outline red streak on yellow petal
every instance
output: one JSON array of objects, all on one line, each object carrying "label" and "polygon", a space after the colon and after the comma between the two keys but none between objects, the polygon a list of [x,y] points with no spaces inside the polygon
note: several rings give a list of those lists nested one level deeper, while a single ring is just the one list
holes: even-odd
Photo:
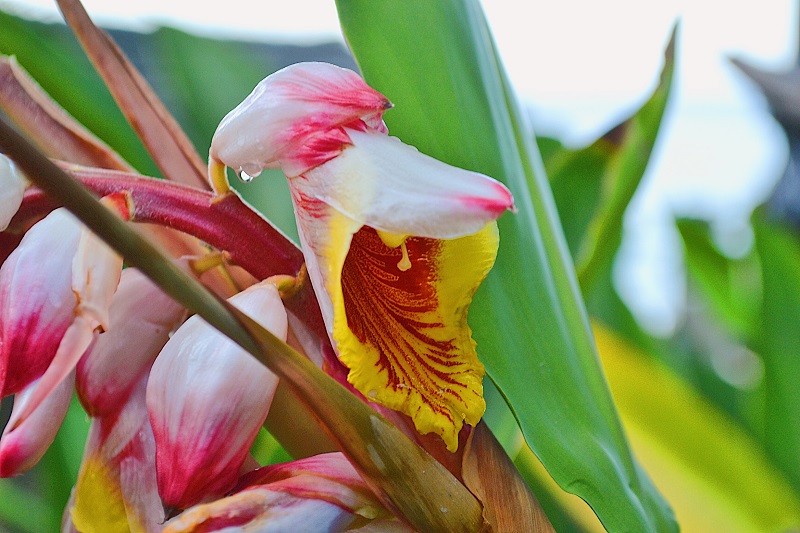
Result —
[{"label": "red streak on yellow petal", "polygon": [[452,452],[457,445],[457,433],[465,419],[473,425],[483,412],[482,385],[483,366],[478,362],[466,322],[466,308],[471,292],[461,296],[466,302],[441,302],[441,257],[447,242],[428,238],[410,237],[405,243],[411,268],[403,270],[397,266],[403,258],[402,248],[389,248],[372,228],[364,227],[354,235],[342,272],[342,294],[348,329],[357,342],[339,332],[335,336],[342,360],[351,370],[348,378],[366,397],[411,415],[421,433],[435,432],[442,435]]}]

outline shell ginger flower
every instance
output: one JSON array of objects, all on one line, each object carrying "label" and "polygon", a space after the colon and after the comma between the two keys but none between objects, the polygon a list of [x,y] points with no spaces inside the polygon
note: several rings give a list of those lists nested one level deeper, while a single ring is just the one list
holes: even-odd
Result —
[{"label": "shell ginger flower", "polygon": [[288,179],[307,268],[322,309],[326,325],[341,362],[349,368],[348,380],[369,399],[411,416],[419,433],[438,433],[452,452],[458,447],[457,435],[464,422],[474,426],[485,411],[482,387],[484,367],[478,359],[466,316],[471,297],[494,263],[499,242],[495,221],[505,210],[513,210],[513,198],[505,186],[487,176],[446,165],[389,136],[381,116],[392,104],[351,71],[323,63],[294,64],[264,79],[252,93],[222,120],[211,143],[209,172],[217,191],[226,192],[225,166],[255,177],[264,168],[281,168]]}]

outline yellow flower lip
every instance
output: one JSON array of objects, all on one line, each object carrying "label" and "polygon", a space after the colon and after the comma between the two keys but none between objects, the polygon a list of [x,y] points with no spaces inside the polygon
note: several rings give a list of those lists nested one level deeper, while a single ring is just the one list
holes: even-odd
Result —
[{"label": "yellow flower lip", "polygon": [[445,165],[380,132],[346,130],[352,143],[339,156],[289,181],[309,273],[340,360],[350,369],[348,379],[365,397],[411,416],[419,433],[438,433],[452,452],[458,447],[458,433],[464,422],[473,425],[479,421],[485,408],[482,392],[483,367],[478,359],[467,322],[468,307],[475,290],[493,265],[498,245],[495,218],[514,205],[508,189],[488,177]]},{"label": "yellow flower lip", "polygon": [[404,241],[409,267],[404,269],[402,264],[403,247],[389,248],[372,228],[362,227],[354,236],[341,270],[341,283],[337,286],[329,285],[334,306],[333,334],[341,359],[350,370],[348,380],[369,399],[410,415],[421,434],[433,432],[442,436],[451,452],[456,450],[459,430],[464,422],[473,425],[479,421],[485,408],[482,392],[483,366],[478,359],[467,322],[467,309],[473,293],[494,262],[498,234],[494,224],[490,224],[476,235],[450,240],[410,237]]}]

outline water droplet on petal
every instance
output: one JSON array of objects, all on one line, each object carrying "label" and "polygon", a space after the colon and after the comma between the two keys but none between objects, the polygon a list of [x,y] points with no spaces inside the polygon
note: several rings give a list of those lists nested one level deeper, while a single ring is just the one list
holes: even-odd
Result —
[{"label": "water droplet on petal", "polygon": [[244,183],[249,183],[255,178],[259,176],[263,170],[263,168],[257,165],[251,164],[246,164],[239,168],[239,169],[236,173],[238,178]]}]

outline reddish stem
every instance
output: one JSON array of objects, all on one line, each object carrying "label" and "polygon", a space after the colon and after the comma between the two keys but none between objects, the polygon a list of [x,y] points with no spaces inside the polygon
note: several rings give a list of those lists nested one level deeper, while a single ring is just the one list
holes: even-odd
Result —
[{"label": "reddish stem", "polygon": [[[304,262],[302,252],[285,235],[262,216],[249,207],[233,192],[217,199],[212,193],[181,184],[119,171],[84,168],[68,168],[70,172],[86,186],[100,196],[121,192],[129,193],[133,206],[131,221],[157,224],[189,234],[228,254],[233,262],[260,280],[279,274],[297,275]],[[306,325],[322,338],[327,340],[327,335],[316,298],[309,281],[305,281],[300,291],[286,301],[287,308],[304,321]],[[38,188],[30,187],[25,194],[22,206],[12,222],[12,227],[24,226],[26,222],[42,216],[58,206]]]}]

